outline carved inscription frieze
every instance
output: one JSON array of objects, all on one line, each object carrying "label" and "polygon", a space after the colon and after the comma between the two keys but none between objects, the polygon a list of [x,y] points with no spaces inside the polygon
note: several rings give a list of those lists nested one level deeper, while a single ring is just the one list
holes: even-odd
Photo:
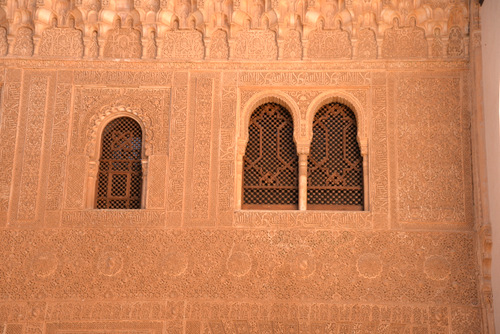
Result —
[{"label": "carved inscription frieze", "polygon": [[342,71],[328,72],[318,72],[312,71],[308,72],[288,71],[284,72],[278,71],[271,72],[257,71],[251,72],[243,71],[238,73],[239,84],[243,86],[246,85],[289,86],[304,85],[304,86],[315,85],[327,86],[344,85],[369,85],[371,81],[371,74],[368,72],[361,71],[346,72]]},{"label": "carved inscription frieze", "polygon": [[372,333],[382,328],[394,332],[455,332],[481,332],[479,320],[480,310],[476,307],[391,305],[360,303],[302,302],[303,303],[277,302],[270,303],[234,301],[228,303],[213,301],[176,301],[170,299],[166,301],[119,302],[115,301],[67,302],[0,303],[0,319],[8,323],[2,327],[29,333],[43,333],[44,326],[39,321],[48,321],[47,333],[109,333],[157,333],[162,322],[168,333],[196,332],[209,333],[269,333],[274,334],[294,332],[303,332],[307,333],[324,332],[342,333],[360,330]]},{"label": "carved inscription frieze", "polygon": [[165,223],[165,212],[156,210],[89,210],[77,211],[70,210],[62,212],[61,226],[66,227],[80,228],[83,227],[142,227],[162,227]]},{"label": "carved inscription frieze", "polygon": [[172,81],[172,71],[119,71],[99,70],[101,71],[93,70],[74,71],[74,81],[75,85],[98,85],[121,86],[170,86]]}]

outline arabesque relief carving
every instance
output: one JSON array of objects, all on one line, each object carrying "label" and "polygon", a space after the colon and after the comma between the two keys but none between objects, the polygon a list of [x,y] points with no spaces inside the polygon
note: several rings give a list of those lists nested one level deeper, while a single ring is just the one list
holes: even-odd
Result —
[{"label": "arabesque relief carving", "polygon": [[210,58],[213,59],[224,60],[228,59],[229,55],[229,47],[227,39],[227,32],[222,29],[217,29],[213,34],[211,38],[210,49]]},{"label": "arabesque relief carving", "polygon": [[[438,79],[424,78],[405,78],[398,81],[396,114],[398,126],[395,133],[398,138],[397,158],[398,162],[398,175],[399,219],[404,222],[459,222],[470,225],[467,212],[471,210],[470,203],[466,203],[466,195],[471,187],[470,181],[463,178],[463,171],[470,162],[470,154],[463,142],[464,136],[468,137],[468,120],[460,111],[460,79],[451,77]],[[417,105],[411,102],[415,100],[422,101]],[[407,148],[414,146],[414,151]],[[439,110],[439,118],[436,117]]]},{"label": "arabesque relief carving", "polygon": [[34,48],[33,37],[33,32],[31,28],[23,26],[18,29],[15,39],[14,43],[13,54],[17,56],[32,56]]},{"label": "arabesque relief carving", "polygon": [[394,18],[393,27],[385,31],[384,40],[382,47],[382,58],[423,58],[427,57],[428,51],[427,41],[425,37],[425,33],[424,29],[417,27],[415,17],[410,17],[410,26],[400,26],[399,18]]},{"label": "arabesque relief carving", "polygon": [[107,58],[116,58],[120,59],[129,58],[140,58],[142,53],[142,47],[140,35],[140,31],[135,29],[132,25],[133,21],[129,16],[125,21],[125,27],[122,27],[121,20],[116,17],[113,28],[108,31],[104,45],[103,56]]},{"label": "arabesque relief carving", "polygon": [[[265,299],[270,292],[262,282],[277,282],[272,293],[284,300],[306,294],[328,309],[322,319],[310,314],[302,320],[309,326],[319,322],[326,328],[336,328],[334,311],[346,298],[362,303],[368,291],[374,295],[375,305],[389,302],[418,308],[421,313],[434,312],[426,303],[430,300],[446,309],[446,314],[460,314],[471,319],[465,324],[462,317],[444,315],[441,323],[384,320],[380,323],[401,328],[481,328],[477,318],[477,290],[470,223],[471,170],[467,169],[468,105],[460,90],[468,81],[447,69],[420,76],[400,75],[397,80],[380,69],[371,70],[303,71],[294,70],[254,71],[250,63],[240,69],[215,72],[109,70],[96,68],[84,70],[61,70],[53,77],[48,70],[27,72],[25,90],[20,92],[22,72],[8,71],[9,82],[2,88],[8,120],[2,123],[2,137],[24,146],[16,136],[37,144],[35,149],[24,149],[27,164],[12,182],[9,173],[2,174],[3,183],[15,193],[3,192],[3,215],[11,226],[24,226],[33,221],[48,227],[62,227],[77,239],[63,239],[56,248],[51,248],[52,239],[25,255],[13,253],[17,263],[30,263],[29,267],[17,267],[11,262],[5,266],[11,275],[18,276],[30,268],[35,289],[54,296],[50,309],[75,298],[84,298],[97,303],[128,290],[128,299],[143,303],[145,295],[149,301],[173,297],[173,303],[188,303],[201,296],[230,300],[242,297]],[[348,96],[362,113],[357,116],[369,144],[369,210],[362,212],[279,212],[235,211],[237,132],[242,107],[257,94],[273,95],[276,90],[296,104],[300,121],[299,137],[307,135],[311,125],[307,121],[313,100],[320,106],[330,96]],[[93,210],[87,206],[87,195],[92,187],[93,159],[98,153],[99,128],[111,117],[119,114],[137,118],[145,128],[148,180],[145,210]],[[127,276],[147,279],[148,284],[133,280],[125,286],[103,282],[99,288],[91,282],[67,296],[46,281],[61,280],[63,271],[65,285],[94,273],[101,280],[117,280]],[[78,239],[84,236],[94,240],[106,240],[92,258],[78,255],[80,265],[66,272],[65,250],[93,243]],[[229,331],[239,318],[210,315],[210,319],[187,312],[177,316],[204,329],[221,325]],[[46,297],[31,294],[24,283],[15,289],[10,282],[5,286],[14,299],[0,307],[29,309],[20,302]],[[152,251],[139,273],[132,264],[144,258],[140,250],[137,254],[123,248],[124,244],[154,246],[159,242],[165,247]],[[412,197],[415,187],[433,188],[447,183],[439,193],[440,198]],[[64,312],[51,316],[80,328],[88,328]],[[95,236],[102,229],[124,230],[128,237]],[[415,162],[410,146],[426,145],[433,143],[439,153],[415,146],[421,157]],[[141,239],[149,229],[165,229],[166,239],[156,241],[158,230],[145,241]],[[18,117],[31,120],[24,133],[8,126],[19,123]],[[296,245],[284,254],[276,250],[273,242]],[[363,320],[345,318],[346,326],[370,326]],[[201,259],[192,254],[205,243],[212,245]],[[407,272],[395,284],[384,285],[398,270]],[[327,237],[339,239],[339,248],[331,249],[323,242]],[[462,232],[435,231],[445,224],[458,227]],[[394,261],[395,254],[414,254],[413,260]],[[285,320],[291,324],[299,320],[291,316],[285,319],[268,320],[267,326]],[[269,230],[276,230],[269,244],[260,244]],[[20,162],[15,158],[2,160],[2,166],[8,167]],[[196,227],[190,236],[181,237],[184,226]],[[207,265],[215,269],[201,281],[198,273],[207,271]],[[407,232],[390,232],[391,226],[407,228]],[[440,122],[428,121],[438,111],[441,115]],[[119,316],[109,315],[99,321],[114,321]],[[395,211],[396,223],[390,221],[389,210]],[[336,298],[332,305],[330,287],[334,287]],[[219,276],[231,285],[214,283]],[[43,197],[30,189],[45,189]],[[119,302],[109,301],[116,307],[129,307]],[[343,280],[346,275],[357,278],[354,282]],[[41,123],[52,125],[41,133]],[[448,157],[447,150],[463,153]],[[18,107],[23,98],[32,102]],[[255,317],[248,315],[249,329]],[[397,166],[389,173],[389,165],[395,162]],[[287,307],[305,307],[302,302]],[[425,120],[431,128],[419,124]],[[46,96],[56,96],[53,103]],[[393,133],[401,138],[395,143]],[[189,246],[179,240],[190,240]],[[452,252],[459,248],[468,252]],[[313,232],[319,228],[327,233]],[[42,142],[29,138],[44,138]],[[413,145],[405,144],[406,137]]]},{"label": "arabesque relief carving", "polygon": [[276,33],[273,31],[266,25],[263,30],[251,29],[250,26],[250,20],[247,20],[242,31],[240,31],[234,49],[234,58],[248,60],[276,60],[278,56],[278,48],[276,38]]},{"label": "arabesque relief carving", "polygon": [[343,30],[341,26],[341,21],[337,20],[334,29],[330,30],[324,30],[324,21],[319,21],[318,28],[310,33],[308,37],[309,43],[308,56],[313,59],[349,58],[352,56],[352,47],[348,32]]},{"label": "arabesque relief carving", "polygon": [[204,58],[205,52],[202,33],[195,29],[194,22],[193,20],[189,29],[185,30],[179,30],[178,23],[179,22],[175,21],[172,30],[166,32],[163,42],[163,49],[162,58],[169,60],[199,60]]},{"label": "arabesque relief carving", "polygon": [[44,30],[40,41],[39,54],[42,56],[50,56],[78,58],[82,58],[84,49],[81,31],[74,28],[74,20],[70,20],[70,27],[58,28],[56,19],[53,19],[53,24],[51,28]]}]

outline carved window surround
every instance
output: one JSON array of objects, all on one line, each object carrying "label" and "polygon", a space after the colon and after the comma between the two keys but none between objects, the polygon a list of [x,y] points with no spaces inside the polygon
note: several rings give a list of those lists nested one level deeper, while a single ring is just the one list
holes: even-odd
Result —
[{"label": "carved window surround", "polygon": [[85,205],[86,209],[94,209],[96,192],[97,176],[99,169],[99,160],[101,152],[101,145],[103,132],[107,124],[113,120],[122,117],[128,117],[136,121],[140,125],[143,135],[141,164],[142,162],[142,172],[141,209],[146,209],[147,197],[148,156],[151,151],[150,144],[150,140],[147,129],[152,127],[146,125],[143,119],[135,112],[129,108],[123,107],[114,107],[107,110],[96,119],[90,133],[91,141],[87,150],[89,158],[87,180],[86,198]]},{"label": "carved window surround", "polygon": [[[299,211],[307,211],[307,165],[313,133],[312,128],[315,113],[324,105],[335,102],[343,104],[350,108],[356,116],[358,127],[357,139],[363,160],[364,211],[370,211],[369,167],[368,132],[366,118],[367,112],[360,101],[347,91],[339,90],[327,90],[312,100],[308,107],[304,117],[301,116],[300,108],[293,98],[283,91],[266,87],[259,87],[260,92],[255,94],[242,106],[238,105],[237,153],[236,157],[235,190],[235,210],[241,210],[242,204],[243,159],[248,141],[248,128],[251,115],[260,105],[273,102],[281,105],[287,109],[292,116],[294,124],[294,138],[299,158]],[[241,86],[238,92],[238,99],[241,100]]]}]

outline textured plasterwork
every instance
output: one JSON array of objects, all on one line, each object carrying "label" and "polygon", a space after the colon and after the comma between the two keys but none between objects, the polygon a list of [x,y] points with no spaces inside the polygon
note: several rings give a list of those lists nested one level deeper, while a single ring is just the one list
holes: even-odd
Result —
[{"label": "textured plasterwork", "polygon": [[[313,332],[481,333],[483,327],[472,213],[472,193],[470,157],[470,87],[467,63],[463,61],[350,60],[326,62],[210,62],[176,63],[144,61],[79,61],[35,59],[3,59],[2,91],[0,183],[0,333],[252,333]],[[281,98],[296,109],[298,138],[309,138],[313,109],[340,97],[356,111],[366,151],[368,211],[359,212],[293,211],[235,211],[238,188],[237,160],[244,107],[262,96]],[[93,210],[91,195],[102,127],[117,115],[135,117],[145,130],[147,180],[145,210]],[[415,199],[411,194],[414,188],[423,189]]]}]

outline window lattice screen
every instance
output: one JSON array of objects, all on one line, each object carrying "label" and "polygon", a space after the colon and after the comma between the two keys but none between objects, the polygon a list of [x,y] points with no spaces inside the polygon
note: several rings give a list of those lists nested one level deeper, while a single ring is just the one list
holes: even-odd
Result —
[{"label": "window lattice screen", "polygon": [[357,134],[357,127],[355,115],[347,106],[337,103],[332,103],[324,106],[316,113],[313,124],[313,135],[308,162],[308,183],[307,192],[309,209],[354,210],[363,210],[363,178],[362,159],[356,138]]},{"label": "window lattice screen", "polygon": [[293,120],[289,112],[283,107],[275,103],[266,103],[255,110],[251,117],[249,125],[249,140],[245,151],[243,177],[243,209],[296,209],[298,205],[298,159],[293,138]]},{"label": "window lattice screen", "polygon": [[96,208],[101,209],[140,209],[141,205],[142,173],[141,155],[142,141],[142,132],[139,124],[131,118],[125,117],[114,119],[105,127],[102,138],[102,146],[98,177],[96,204]]}]

